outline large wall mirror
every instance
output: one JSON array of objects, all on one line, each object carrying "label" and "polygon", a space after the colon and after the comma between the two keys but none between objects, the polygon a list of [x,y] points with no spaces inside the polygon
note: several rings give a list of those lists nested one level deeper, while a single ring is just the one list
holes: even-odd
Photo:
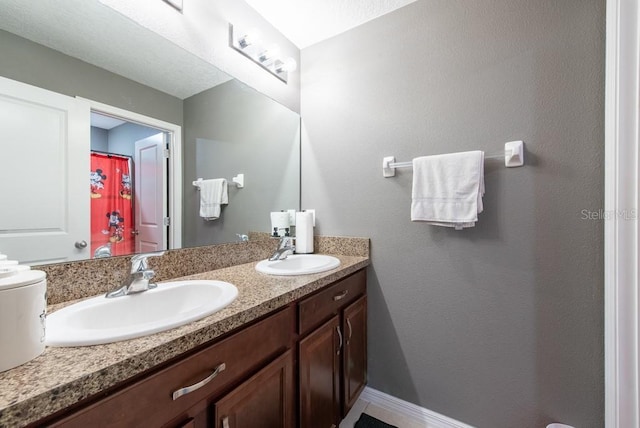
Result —
[{"label": "large wall mirror", "polygon": [[[253,232],[269,232],[271,211],[300,208],[300,120],[299,115],[97,1],[39,2],[8,0],[0,3],[0,61],[2,128],[12,130],[0,140],[0,187],[6,198],[0,209],[0,252],[26,263],[39,264],[117,255],[167,248],[200,246],[236,241]],[[200,217],[200,189],[192,184],[199,179],[225,178],[229,183],[227,202],[216,220]],[[45,96],[35,95],[26,102],[12,94],[24,92],[25,87],[46,90]],[[175,143],[182,161],[176,166],[164,157]],[[69,170],[77,168],[84,176],[75,187],[68,184]],[[158,226],[160,238],[143,238],[150,224]],[[83,105],[82,121],[71,121],[78,107],[67,100]],[[231,179],[243,173],[245,186],[239,188]],[[90,230],[69,231],[81,223],[90,225]],[[179,205],[177,220],[165,218]],[[17,244],[12,239],[19,235],[32,237]],[[67,145],[62,141],[68,137],[80,143]],[[52,239],[67,234],[66,241]],[[45,255],[36,255],[35,248],[42,250]]]}]

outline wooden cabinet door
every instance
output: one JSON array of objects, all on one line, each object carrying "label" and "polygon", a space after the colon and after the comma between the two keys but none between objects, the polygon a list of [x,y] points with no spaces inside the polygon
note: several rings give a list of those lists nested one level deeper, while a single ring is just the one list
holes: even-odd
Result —
[{"label": "wooden cabinet door", "polygon": [[355,402],[366,383],[367,377],[367,313],[366,296],[363,296],[343,310],[343,330],[345,337],[345,341],[343,357],[343,418],[347,414]]},{"label": "wooden cabinet door", "polygon": [[180,425],[179,426],[178,428],[196,428],[196,424],[195,419],[191,418],[190,418]]},{"label": "wooden cabinet door", "polygon": [[336,427],[340,419],[339,410],[339,395],[340,367],[342,334],[338,316],[335,316],[301,341],[299,345],[300,417],[300,428],[327,428]]},{"label": "wooden cabinet door", "polygon": [[[168,423],[162,425],[162,428],[206,428],[210,427],[209,404],[206,400],[202,400],[183,414]],[[126,425],[122,424],[120,425],[124,426]]]},{"label": "wooden cabinet door", "polygon": [[275,360],[221,399],[215,403],[215,428],[294,428],[294,386],[293,355],[291,349]]}]

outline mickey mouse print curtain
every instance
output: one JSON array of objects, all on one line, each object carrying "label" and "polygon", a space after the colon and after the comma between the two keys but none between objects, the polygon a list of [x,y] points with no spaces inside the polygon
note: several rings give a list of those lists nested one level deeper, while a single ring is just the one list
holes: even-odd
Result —
[{"label": "mickey mouse print curtain", "polygon": [[99,253],[107,256],[110,252],[104,250],[109,247],[111,256],[131,254],[135,248],[134,241],[135,237],[132,232],[134,226],[133,217],[132,170],[132,162],[130,157],[111,154],[92,152],[91,157],[90,187],[91,207],[91,256],[95,255],[96,249],[103,247]]}]

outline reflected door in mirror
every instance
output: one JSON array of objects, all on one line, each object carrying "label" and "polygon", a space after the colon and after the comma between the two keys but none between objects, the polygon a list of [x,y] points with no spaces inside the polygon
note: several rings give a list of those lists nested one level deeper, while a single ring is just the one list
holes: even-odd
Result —
[{"label": "reflected door in mirror", "polygon": [[0,78],[0,131],[1,135],[0,180],[3,189],[0,213],[0,251],[23,263],[38,264],[89,258],[89,249],[85,242],[90,240],[89,219],[86,214],[89,210],[89,199],[87,195],[87,173],[90,168],[88,155],[89,145],[89,106],[83,101],[8,79]]},{"label": "reflected door in mirror", "polygon": [[135,217],[136,243],[136,253],[145,253],[167,249],[167,225],[165,225],[165,216],[167,204],[167,192],[165,187],[167,182],[167,167],[164,154],[166,146],[164,132],[135,142],[135,201],[136,213]]}]

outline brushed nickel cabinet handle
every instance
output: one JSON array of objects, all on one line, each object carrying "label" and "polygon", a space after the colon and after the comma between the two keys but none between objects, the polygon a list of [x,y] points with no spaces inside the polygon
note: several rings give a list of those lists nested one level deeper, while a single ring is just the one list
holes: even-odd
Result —
[{"label": "brushed nickel cabinet handle", "polygon": [[336,329],[339,336],[339,345],[338,349],[336,353],[338,356],[340,353],[340,351],[343,345],[343,337],[339,326],[337,326]]},{"label": "brushed nickel cabinet handle", "polygon": [[223,363],[218,366],[215,369],[209,376],[202,380],[194,384],[177,390],[173,392],[172,396],[174,401],[175,400],[182,396],[190,393],[194,391],[199,389],[207,384],[215,378],[220,372],[224,371],[226,367],[225,363]]},{"label": "brushed nickel cabinet handle", "polygon": [[352,337],[352,326],[348,317],[346,320],[348,328],[349,328],[349,333],[346,343],[348,346]]},{"label": "brushed nickel cabinet handle", "polygon": [[334,296],[333,299],[334,301],[338,301],[342,299],[348,294],[348,290],[344,290],[343,292]]},{"label": "brushed nickel cabinet handle", "polygon": [[230,428],[229,421],[229,419],[226,415],[222,420],[222,428]]}]

